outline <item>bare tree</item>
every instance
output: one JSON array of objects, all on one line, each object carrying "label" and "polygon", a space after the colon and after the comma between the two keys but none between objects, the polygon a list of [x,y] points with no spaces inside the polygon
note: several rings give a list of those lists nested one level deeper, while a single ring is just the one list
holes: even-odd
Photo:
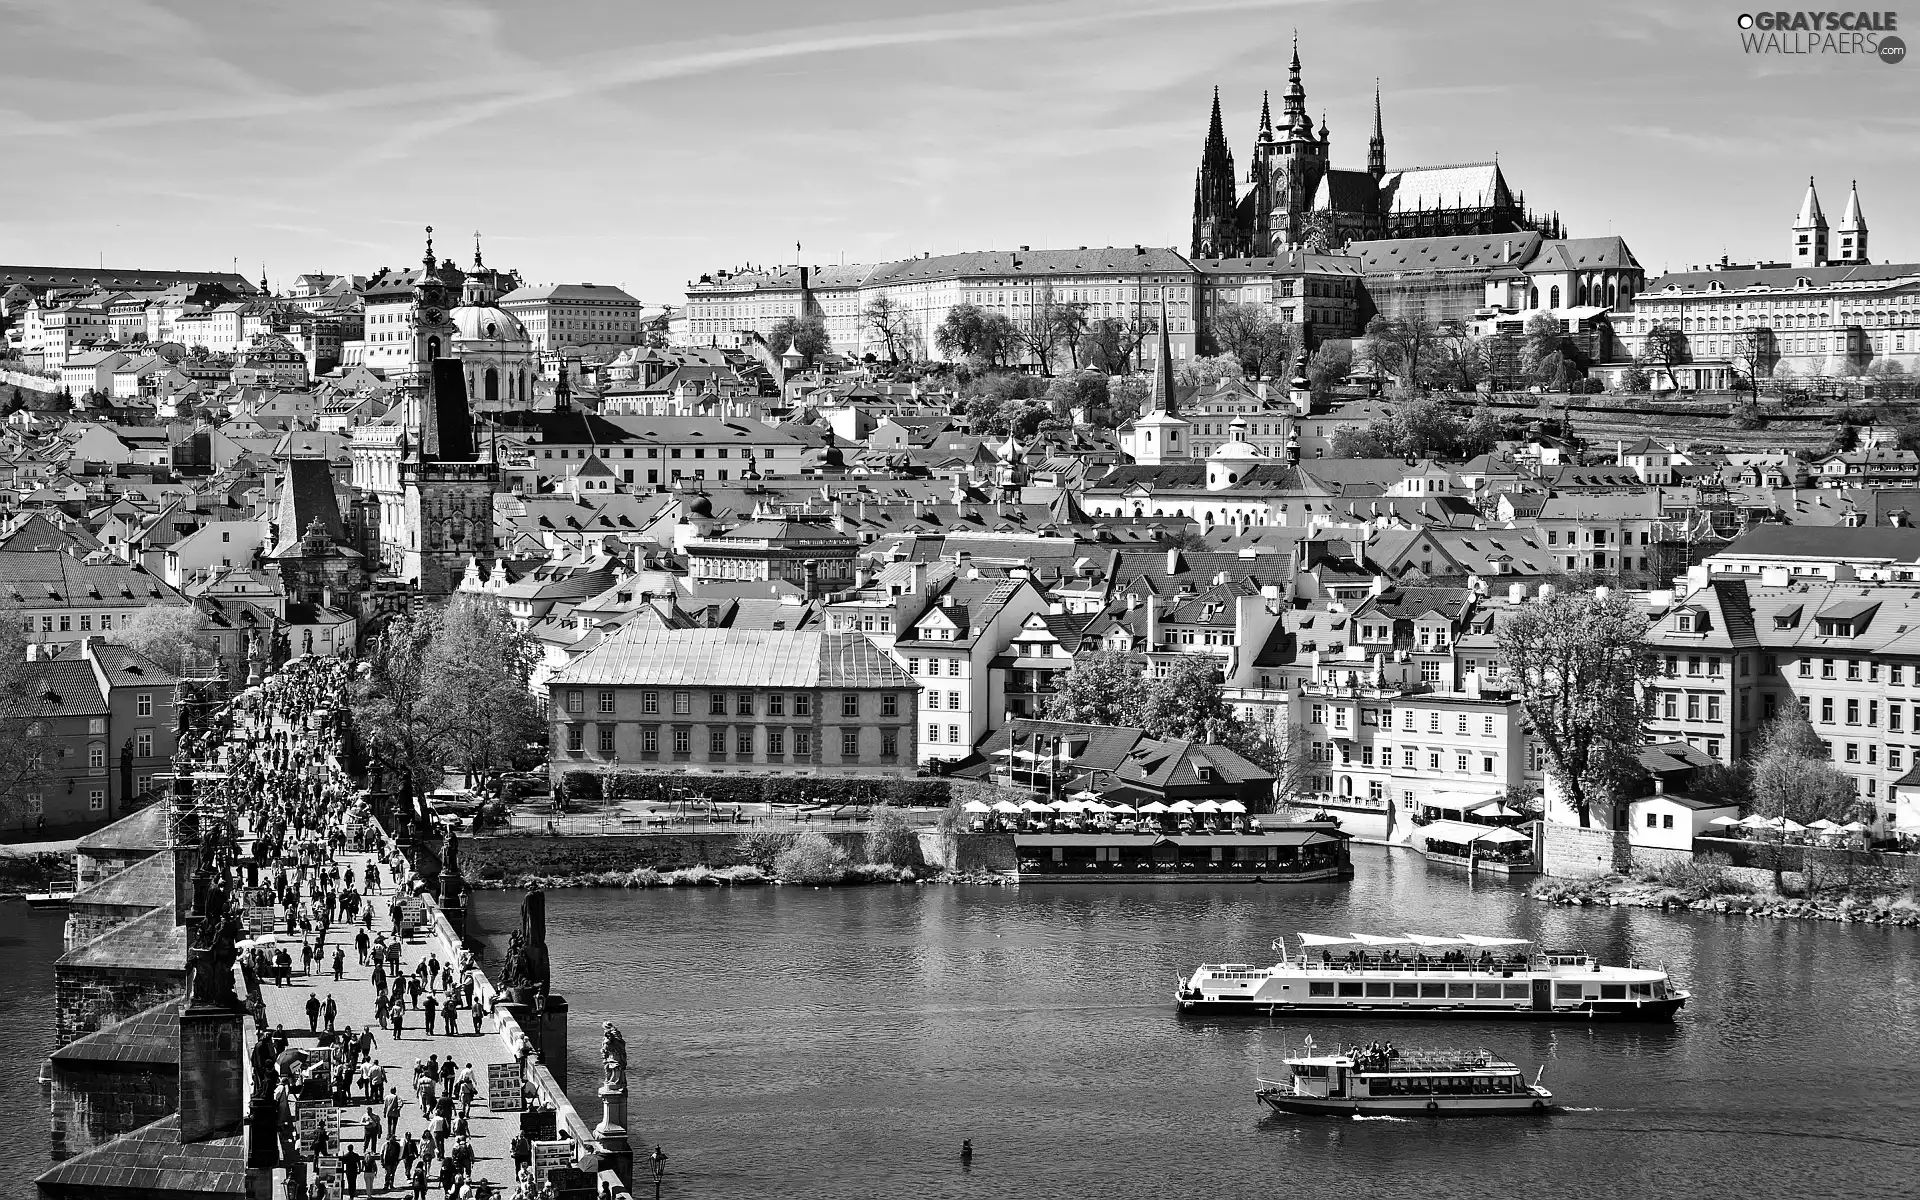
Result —
[{"label": "bare tree", "polygon": [[1672,367],[1684,361],[1686,353],[1686,340],[1682,331],[1675,327],[1662,323],[1656,323],[1649,329],[1643,344],[1642,361],[1649,372],[1665,375],[1670,388],[1678,388]]},{"label": "bare tree", "polygon": [[1298,350],[1298,334],[1294,326],[1274,320],[1263,306],[1255,304],[1231,304],[1214,309],[1209,321],[1209,331],[1219,350],[1237,359],[1247,377],[1274,377],[1285,374]]},{"label": "bare tree", "polygon": [[190,605],[148,605],[134,613],[109,640],[135,651],[173,675],[186,676],[217,664],[217,646],[204,614]]},{"label": "bare tree", "polygon": [[896,362],[907,356],[906,332],[911,320],[911,314],[887,296],[876,296],[863,310],[862,319],[867,330],[883,344],[889,361]]},{"label": "bare tree", "polygon": [[1051,282],[1040,284],[1034,300],[1028,307],[1028,315],[1013,322],[1013,329],[1020,344],[1037,360],[1042,374],[1051,374],[1055,357],[1061,346],[1072,342],[1084,324],[1084,306],[1065,304],[1057,299]]}]

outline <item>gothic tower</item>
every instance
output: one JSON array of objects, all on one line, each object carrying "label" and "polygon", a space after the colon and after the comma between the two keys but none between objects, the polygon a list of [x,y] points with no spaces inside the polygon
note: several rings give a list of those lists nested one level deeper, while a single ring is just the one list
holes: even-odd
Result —
[{"label": "gothic tower", "polygon": [[1828,264],[1828,226],[1821,209],[1812,176],[1794,226],[1795,239],[1793,261],[1794,266],[1823,266]]},{"label": "gothic tower", "polygon": [[1303,241],[1305,215],[1309,210],[1316,190],[1327,169],[1327,143],[1317,136],[1307,111],[1296,32],[1289,72],[1289,87],[1284,103],[1278,162],[1274,168],[1270,245],[1258,248],[1261,253],[1272,253]]},{"label": "gothic tower", "polygon": [[1236,173],[1224,133],[1218,91],[1216,87],[1202,161],[1196,175],[1191,254],[1197,258],[1221,257],[1235,253],[1240,239],[1236,224]]},{"label": "gothic tower", "polygon": [[1850,191],[1841,220],[1834,230],[1836,241],[1834,261],[1868,263],[1868,228],[1857,196],[1857,180],[1850,185]]},{"label": "gothic tower", "polygon": [[1369,142],[1368,166],[1367,171],[1378,185],[1386,173],[1386,159],[1379,86],[1376,80],[1375,110],[1372,135]]}]

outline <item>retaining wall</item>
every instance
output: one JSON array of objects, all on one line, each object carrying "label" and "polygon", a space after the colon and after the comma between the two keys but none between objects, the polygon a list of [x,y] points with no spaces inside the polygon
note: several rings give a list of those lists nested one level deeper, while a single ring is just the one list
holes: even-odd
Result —
[{"label": "retaining wall", "polygon": [[[663,872],[701,865],[719,868],[745,863],[744,833],[683,833],[659,832],[568,836],[504,836],[475,838],[464,844],[463,868],[472,879],[492,881],[530,875],[559,877],[631,871],[646,866]],[[1010,834],[947,833],[933,829],[916,830],[923,859],[930,865],[961,873],[1011,871],[1015,865]],[[811,829],[843,849],[851,863],[867,862],[865,831]]]},{"label": "retaining wall", "polygon": [[1548,876],[1575,877],[1601,875],[1631,869],[1633,852],[1625,832],[1545,823],[1541,839],[1541,870]]}]

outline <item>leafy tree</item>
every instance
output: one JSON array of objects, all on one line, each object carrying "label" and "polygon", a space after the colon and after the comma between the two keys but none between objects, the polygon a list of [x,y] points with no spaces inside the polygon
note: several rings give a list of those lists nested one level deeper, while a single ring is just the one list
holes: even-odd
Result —
[{"label": "leafy tree", "polygon": [[26,661],[27,636],[18,620],[0,620],[0,823],[10,823],[25,812],[25,796],[48,779],[48,753],[38,737],[30,737],[28,731],[50,706],[44,695],[48,689],[36,663]]},{"label": "leafy tree", "polygon": [[890,363],[911,357],[911,346],[906,334],[911,321],[911,314],[902,306],[885,296],[876,296],[862,311],[862,320],[865,328],[883,344]]},{"label": "leafy tree", "polygon": [[1078,372],[1056,379],[1048,389],[1047,400],[1054,416],[1058,419],[1071,421],[1073,410],[1077,407],[1090,414],[1106,406],[1110,402],[1111,386],[1108,377],[1094,372]]},{"label": "leafy tree", "polygon": [[109,640],[139,653],[169,673],[180,676],[217,665],[217,645],[204,614],[190,605],[165,604],[147,606],[139,610],[116,630]]},{"label": "leafy tree", "polygon": [[923,865],[917,834],[908,818],[899,808],[888,806],[878,808],[874,813],[873,823],[866,836],[866,857],[872,863],[902,867],[917,867]]},{"label": "leafy tree", "polygon": [[970,304],[960,304],[952,308],[935,332],[935,345],[943,355],[964,360],[988,368],[1004,365],[1018,344],[1017,333],[1008,317]]},{"label": "leafy tree", "polygon": [[1277,725],[1258,721],[1240,721],[1240,733],[1228,743],[1230,749],[1275,775],[1275,793],[1284,798],[1312,791],[1311,778],[1318,773],[1317,766],[1312,760],[1311,743],[1304,725],[1294,723],[1283,730]]},{"label": "leafy tree", "polygon": [[1636,359],[1634,364],[1621,374],[1620,391],[1641,394],[1651,391],[1651,381],[1643,365]]},{"label": "leafy tree", "polygon": [[790,345],[799,351],[809,365],[831,350],[831,340],[824,317],[817,314],[807,314],[800,316],[788,316],[776,321],[767,335],[766,341],[776,355],[783,354]]},{"label": "leafy tree", "polygon": [[1246,734],[1239,718],[1223,695],[1218,661],[1211,655],[1179,655],[1164,675],[1153,680],[1141,709],[1138,722],[1151,736],[1177,738],[1230,745]]},{"label": "leafy tree", "polygon": [[1920,451],[1920,423],[1908,423],[1901,428],[1897,436],[1897,444],[1899,448],[1911,451]]},{"label": "leafy tree", "polygon": [[1077,368],[1079,355],[1078,342],[1086,327],[1086,305],[1059,301],[1050,282],[1041,285],[1033,302],[1028,307],[1029,315],[1011,323],[1016,338],[1038,363],[1042,374],[1050,374],[1058,352],[1063,348],[1069,351]]},{"label": "leafy tree", "polygon": [[1315,391],[1324,392],[1345,382],[1352,369],[1352,353],[1346,346],[1330,342],[1323,344],[1314,351],[1308,363],[1307,375],[1311,388]]},{"label": "leafy tree", "polygon": [[1250,377],[1277,377],[1287,372],[1297,351],[1297,332],[1292,325],[1275,321],[1261,304],[1231,304],[1216,309],[1209,321],[1209,331],[1214,342],[1224,354],[1232,356],[1239,364],[1244,375]]},{"label": "leafy tree", "polygon": [[1103,317],[1088,322],[1079,339],[1079,359],[1085,365],[1116,375],[1131,370],[1139,345],[1158,328],[1158,316],[1139,311],[1125,318]]},{"label": "leafy tree", "polygon": [[494,598],[457,595],[436,615],[424,667],[421,703],[440,717],[435,747],[446,767],[481,774],[508,769],[526,756],[526,746],[538,736],[543,725],[528,684],[541,652],[536,643],[519,628],[503,604]]},{"label": "leafy tree", "polygon": [[27,407],[26,399],[20,387],[15,386],[10,389],[9,397],[4,409],[5,414],[22,410]]},{"label": "leafy tree", "polygon": [[1231,355],[1223,355],[1196,357],[1185,361],[1176,368],[1175,381],[1177,386],[1185,388],[1205,387],[1222,380],[1236,380],[1244,377],[1240,362]]},{"label": "leafy tree", "polygon": [[823,885],[838,884],[846,875],[848,856],[844,851],[818,832],[806,832],[797,837],[789,847],[774,858],[774,874],[785,883]]},{"label": "leafy tree", "polygon": [[1078,661],[1059,681],[1047,707],[1046,716],[1052,720],[1101,725],[1137,725],[1146,702],[1148,687],[1140,669],[1126,654],[1116,651],[1101,651]]},{"label": "leafy tree", "polygon": [[1609,593],[1604,599],[1584,592],[1555,594],[1547,600],[1520,606],[1500,628],[1497,641],[1525,712],[1546,754],[1549,770],[1562,787],[1583,828],[1590,825],[1593,806],[1605,804],[1615,813],[1627,797],[1629,781],[1637,774],[1643,707],[1642,682],[1654,675],[1655,663],[1646,639],[1648,621],[1622,593]]},{"label": "leafy tree", "polygon": [[354,721],[371,759],[402,777],[418,795],[436,784],[439,771],[434,748],[438,733],[438,716],[423,703],[428,683],[424,672],[431,657],[433,622],[428,616],[401,615],[390,621],[383,632],[369,642],[363,659],[368,671],[354,684],[349,698]]},{"label": "leafy tree", "polygon": [[1664,375],[1670,388],[1678,386],[1672,368],[1686,359],[1686,341],[1684,333],[1680,329],[1657,321],[1649,330],[1644,340],[1641,360],[1652,376]]},{"label": "leafy tree", "polygon": [[1440,336],[1437,326],[1423,314],[1415,313],[1396,318],[1376,316],[1366,326],[1363,343],[1369,362],[1378,370],[1388,372],[1410,386],[1418,388],[1426,385],[1431,375],[1436,345]]},{"label": "leafy tree", "polygon": [[1456,391],[1473,392],[1488,376],[1487,358],[1480,339],[1454,334],[1440,337],[1434,347],[1433,382],[1441,387]]}]

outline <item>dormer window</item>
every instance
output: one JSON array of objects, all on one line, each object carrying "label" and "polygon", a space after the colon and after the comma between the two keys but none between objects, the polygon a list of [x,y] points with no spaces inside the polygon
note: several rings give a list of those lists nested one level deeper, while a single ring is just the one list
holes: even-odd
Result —
[{"label": "dormer window", "polygon": [[1686,613],[1678,615],[1677,622],[1677,627],[1680,632],[1687,632],[1689,633],[1694,631],[1694,618],[1692,614]]}]

